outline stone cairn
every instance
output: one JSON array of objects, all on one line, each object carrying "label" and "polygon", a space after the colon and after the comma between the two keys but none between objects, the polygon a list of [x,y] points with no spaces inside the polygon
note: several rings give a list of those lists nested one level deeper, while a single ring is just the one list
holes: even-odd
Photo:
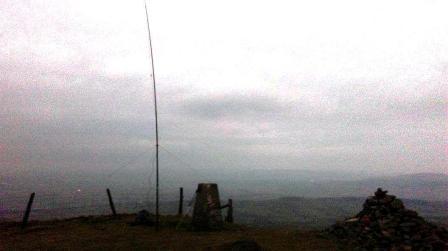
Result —
[{"label": "stone cairn", "polygon": [[363,206],[363,210],[354,217],[337,223],[328,230],[331,234],[351,245],[357,247],[358,250],[448,250],[448,231],[443,228],[427,222],[414,211],[405,208],[402,201],[394,196],[388,194],[379,187],[374,196],[368,197]]}]

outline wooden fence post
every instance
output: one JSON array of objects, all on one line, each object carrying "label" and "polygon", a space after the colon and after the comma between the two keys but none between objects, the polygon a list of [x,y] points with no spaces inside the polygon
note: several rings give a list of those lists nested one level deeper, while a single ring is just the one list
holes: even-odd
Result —
[{"label": "wooden fence post", "polygon": [[115,216],[117,215],[116,212],[114,204],[109,188],[107,188],[107,193],[109,201],[110,206],[114,217]]},{"label": "wooden fence post", "polygon": [[181,216],[183,215],[183,200],[184,198],[183,193],[183,189],[184,188],[180,187],[180,193],[179,202],[178,215]]},{"label": "wooden fence post", "polygon": [[27,206],[23,219],[21,227],[23,229],[25,228],[28,222],[29,217],[31,210],[35,195],[36,194],[33,192],[30,197]]},{"label": "wooden fence post", "polygon": [[229,223],[233,223],[233,203],[232,199],[229,199],[228,202],[228,208],[227,215],[225,220]]}]

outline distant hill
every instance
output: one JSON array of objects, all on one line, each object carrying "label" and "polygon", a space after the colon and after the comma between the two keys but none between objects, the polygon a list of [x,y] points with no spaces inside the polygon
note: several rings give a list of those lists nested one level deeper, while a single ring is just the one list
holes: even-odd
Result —
[{"label": "distant hill", "polygon": [[[223,197],[231,197],[242,200],[248,199],[253,200],[259,200],[274,199],[282,197],[364,197],[368,196],[379,187],[383,187],[385,189],[401,198],[435,201],[443,201],[448,199],[448,175],[437,173],[423,173],[385,177],[361,178],[357,175],[342,172],[338,174],[331,172],[292,170],[249,170],[234,173],[221,171],[224,174],[208,174],[201,177],[200,181],[214,182],[218,183]],[[171,182],[172,185],[177,184],[195,190],[195,180],[178,179]],[[174,197],[177,191],[173,191]],[[166,183],[170,183],[169,179]]]},{"label": "distant hill", "polygon": [[[424,204],[424,201],[443,203],[448,200],[448,175],[443,174],[427,173],[363,179],[349,180],[343,180],[351,175],[344,173],[336,174],[331,172],[292,170],[253,170],[239,171],[223,170],[209,171],[194,170],[189,173],[185,170],[181,173],[164,171],[161,177],[161,201],[174,201],[178,199],[178,187],[184,187],[185,202],[190,201],[199,182],[215,182],[219,184],[220,195],[222,200],[233,198],[237,206],[244,201],[243,206],[240,211],[245,215],[244,219],[256,219],[259,215],[256,210],[245,210],[259,203],[262,207],[258,210],[281,214],[270,209],[268,201],[272,203],[282,203],[293,208],[289,215],[299,214],[307,210],[311,212],[319,211],[313,207],[317,204],[320,211],[333,206],[338,207],[339,203],[348,203],[349,208],[361,207],[362,201],[352,198],[364,198],[370,195],[378,187],[382,187],[398,197],[421,201],[416,204]],[[90,208],[89,214],[108,211],[107,200],[105,189],[110,188],[116,202],[125,205],[133,205],[132,210],[136,210],[142,205],[147,205],[154,200],[154,182],[149,184],[147,170],[135,170],[125,172],[121,171],[112,176],[102,173],[84,172],[40,171],[36,174],[30,173],[26,176],[16,177],[0,176],[0,218],[8,218],[13,210],[19,218],[31,192],[37,192],[33,208],[44,210],[40,215],[44,216],[47,209],[60,209],[59,213],[53,212],[57,217],[74,216],[84,213],[86,208]],[[316,221],[319,225],[344,216],[353,209],[341,209],[337,213],[329,212],[329,221],[322,220],[327,216],[320,217]],[[292,202],[285,202],[286,199],[276,200],[285,196],[297,202],[297,197],[316,198],[316,200],[308,199],[301,200],[302,204],[297,206]],[[313,223],[314,214],[306,217],[296,217],[304,220],[304,224]],[[279,221],[283,224],[294,217],[284,217],[289,220]],[[339,198],[347,201],[332,202]],[[266,216],[262,221],[271,222]],[[324,203],[319,198],[324,200],[332,199]],[[429,206],[423,210],[429,211]]]},{"label": "distant hill", "polygon": [[[328,198],[314,198],[287,197],[279,199],[260,201],[239,201],[235,202],[235,218],[238,222],[252,226],[263,227],[288,226],[293,226],[303,228],[321,229],[329,226],[340,220],[356,215],[362,208],[365,198],[348,197]],[[448,202],[434,202],[404,199],[403,201],[406,207],[417,212],[428,220],[448,227]]]},{"label": "distant hill", "polygon": [[363,196],[368,195],[378,187],[382,187],[386,189],[391,193],[403,198],[427,200],[434,201],[443,201],[448,199],[448,175],[431,173],[418,173],[420,174],[405,175],[364,179],[356,181],[342,181],[326,182],[321,184],[320,189],[323,193],[327,192],[328,196]]},{"label": "distant hill", "polygon": [[370,195],[376,188],[381,187],[387,190],[392,194],[396,195],[401,198],[434,201],[443,201],[448,200],[448,175],[431,173],[425,173],[387,177],[380,177],[351,180],[342,180],[339,175],[335,181],[327,178],[320,179],[314,175],[310,177],[303,175],[297,178],[298,172],[291,172],[289,177],[284,173],[285,179],[273,178],[258,179],[241,177],[237,180],[228,180],[218,181],[223,191],[231,196],[243,199],[273,199],[281,197],[365,197]]}]

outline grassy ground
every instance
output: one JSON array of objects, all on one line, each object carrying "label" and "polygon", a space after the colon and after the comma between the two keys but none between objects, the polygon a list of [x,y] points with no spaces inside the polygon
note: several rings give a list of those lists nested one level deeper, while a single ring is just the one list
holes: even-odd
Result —
[{"label": "grassy ground", "polygon": [[336,244],[332,241],[321,236],[318,232],[287,229],[257,229],[234,225],[228,225],[225,230],[218,232],[193,232],[186,229],[184,224],[179,224],[179,218],[173,217],[166,217],[162,218],[163,226],[160,231],[156,232],[153,227],[139,226],[130,226],[129,222],[133,221],[134,215],[122,215],[116,218],[106,216],[84,217],[55,221],[31,222],[27,229],[21,231],[18,223],[0,223],[0,250],[227,250],[230,243],[241,239],[254,240],[267,250],[337,250]]}]

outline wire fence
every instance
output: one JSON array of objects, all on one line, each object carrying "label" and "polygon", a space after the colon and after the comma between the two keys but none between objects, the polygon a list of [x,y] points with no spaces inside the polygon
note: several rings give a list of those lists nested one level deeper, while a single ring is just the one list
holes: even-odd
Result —
[{"label": "wire fence", "polygon": [[[112,214],[106,191],[100,194],[90,194],[82,196],[78,195],[68,195],[64,196],[51,194],[42,194],[36,193],[31,212],[31,220],[41,220],[62,219],[80,216],[95,215],[105,215]],[[29,195],[11,196],[0,200],[0,221],[18,221],[22,220],[29,199]],[[154,211],[155,205],[153,202],[143,196],[134,196],[134,197],[119,195],[114,198],[112,190],[112,195],[115,207],[118,214],[131,213],[136,213],[141,210],[145,209],[151,212]],[[160,212],[163,214],[176,214],[179,207],[179,201],[162,201],[160,205]],[[191,200],[187,200],[183,202],[187,215],[191,210]]]},{"label": "wire fence", "polygon": [[[100,215],[111,214],[111,210],[106,193],[106,187],[102,192],[85,194],[83,190],[83,192],[67,194],[62,194],[58,191],[47,194],[37,192],[32,206],[31,219],[38,220],[60,219],[86,215]],[[129,194],[117,192],[114,197],[114,190],[112,192],[114,203],[118,213],[134,213],[144,209],[151,211],[155,207],[154,203],[149,200],[150,194],[129,195]],[[22,219],[29,199],[29,194],[25,194],[18,196],[7,195],[0,193],[0,221],[7,220],[18,221]],[[160,146],[161,150],[188,171],[184,175],[198,179],[205,179],[208,178],[194,168],[185,160],[164,146]],[[144,156],[148,156],[146,151],[139,154],[133,158],[120,164],[119,167],[111,171],[106,177],[109,180],[116,176],[122,171],[140,161]],[[161,213],[172,214],[176,213],[178,206],[178,201],[169,201],[167,202],[161,202]],[[151,159],[150,164],[150,171],[146,180],[149,186],[152,188],[155,168],[155,154]],[[192,204],[191,202],[194,198],[184,202],[187,214],[190,213]]]}]

